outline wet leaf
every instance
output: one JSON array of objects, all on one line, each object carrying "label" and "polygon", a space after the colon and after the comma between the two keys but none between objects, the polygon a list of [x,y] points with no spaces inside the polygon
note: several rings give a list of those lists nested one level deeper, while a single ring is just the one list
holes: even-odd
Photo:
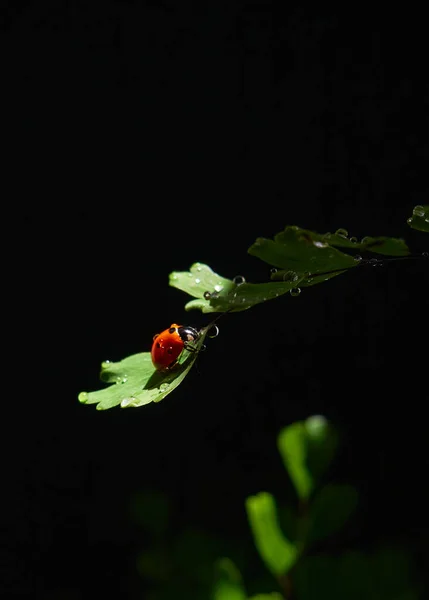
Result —
[{"label": "wet leaf", "polygon": [[248,250],[248,253],[279,269],[305,274],[315,274],[328,271],[347,269],[358,265],[352,256],[343,253],[332,246],[319,234],[294,226],[287,226],[285,230],[275,235],[274,239],[258,238]]},{"label": "wet leaf", "polygon": [[258,238],[248,250],[248,253],[261,259],[279,270],[272,273],[271,280],[282,281],[289,272],[297,273],[302,280],[300,285],[305,286],[317,284],[339,275],[347,270],[360,264],[359,258],[340,251],[338,247],[345,248],[356,251],[368,251],[385,255],[404,256],[410,253],[403,239],[382,236],[376,237],[365,237],[359,242],[353,238],[348,238],[346,230],[339,230],[333,234],[329,233],[321,234],[295,226],[287,226],[285,230],[275,235],[274,239]]},{"label": "wet leaf", "polygon": [[198,356],[198,352],[201,348],[207,333],[207,328],[203,328],[195,345],[196,352],[183,351],[175,368],[166,373],[158,371],[153,366],[150,352],[146,352],[132,355],[118,362],[103,362],[100,377],[102,381],[111,385],[103,389],[90,392],[81,392],[78,397],[79,401],[84,404],[97,404],[97,410],[106,410],[119,405],[123,408],[130,407],[139,407],[152,402],[160,402],[180,384],[189,372]]},{"label": "wet leaf", "polygon": [[204,313],[219,312],[236,312],[245,310],[255,305],[279,297],[296,287],[301,279],[296,275],[292,276],[285,281],[272,282],[257,284],[247,283],[241,278],[237,278],[237,282],[220,276],[207,265],[200,263],[196,263],[190,267],[190,272],[174,272],[170,274],[170,284],[196,298],[186,304],[185,310],[198,309]]}]

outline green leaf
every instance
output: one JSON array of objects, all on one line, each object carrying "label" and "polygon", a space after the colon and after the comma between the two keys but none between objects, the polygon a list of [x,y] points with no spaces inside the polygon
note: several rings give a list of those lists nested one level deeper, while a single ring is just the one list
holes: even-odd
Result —
[{"label": "green leaf", "polygon": [[305,422],[296,422],[283,429],[278,436],[278,448],[285,466],[294,485],[299,498],[303,500],[308,500],[318,482],[331,462],[337,446],[337,434],[323,416],[316,415],[308,418]]},{"label": "green leaf", "polygon": [[275,235],[273,240],[259,237],[248,250],[248,253],[277,268],[298,273],[315,275],[322,272],[346,269],[357,266],[358,262],[351,256],[343,253],[332,246],[319,234],[294,226],[287,226],[285,230]]},{"label": "green leaf", "polygon": [[247,498],[245,504],[247,514],[257,550],[267,567],[275,576],[284,575],[290,570],[295,563],[298,557],[298,552],[296,546],[286,538],[280,528],[274,497],[265,491],[258,494]]},{"label": "green leaf", "polygon": [[310,525],[307,535],[307,541],[312,542],[320,540],[340,530],[350,517],[357,506],[358,500],[358,495],[356,490],[352,486],[346,485],[326,485],[319,490],[314,496],[309,508]]},{"label": "green leaf", "polygon": [[241,574],[233,562],[227,558],[223,558],[218,560],[215,566],[216,579],[213,589],[212,600],[246,600],[247,596],[242,581]]},{"label": "green leaf", "polygon": [[227,279],[217,274],[207,265],[200,263],[195,263],[191,267],[189,272],[171,272],[170,277],[170,285],[196,298],[185,305],[185,310],[198,309],[204,313],[219,312],[236,312],[245,310],[255,305],[281,296],[296,287],[300,280],[299,276],[295,274],[287,280],[257,284],[246,283],[243,277],[238,277],[234,280]]},{"label": "green leaf", "polygon": [[194,345],[197,351],[193,352],[183,351],[175,368],[166,373],[158,371],[153,366],[150,352],[135,354],[128,357],[119,362],[103,362],[100,377],[102,381],[112,384],[108,387],[97,391],[89,392],[81,392],[78,397],[80,402],[86,404],[97,404],[97,410],[105,410],[119,405],[123,408],[130,407],[139,407],[152,402],[160,402],[180,384],[189,372],[195,361],[206,337],[208,329],[203,328],[198,339]]},{"label": "green leaf", "polygon": [[408,225],[412,228],[421,231],[425,232],[429,232],[429,205],[418,205],[414,207],[412,215],[407,221]]},{"label": "green leaf", "polygon": [[295,226],[287,226],[285,230],[275,235],[273,240],[259,237],[248,250],[248,253],[259,258],[277,269],[271,275],[272,281],[283,281],[292,273],[297,274],[303,287],[320,283],[343,273],[348,269],[358,266],[361,260],[360,256],[352,256],[339,251],[336,247],[341,247],[356,251],[368,251],[381,254],[397,256],[404,256],[409,254],[408,248],[403,239],[382,236],[376,237],[365,237],[359,242],[354,238],[348,238],[347,230],[339,230],[333,234],[329,233],[321,234]]},{"label": "green leaf", "polygon": [[357,241],[337,233],[334,234],[328,233],[322,235],[320,234],[314,234],[322,240],[336,247],[345,247],[353,250],[368,251],[375,253],[394,256],[405,256],[409,254],[409,250],[404,240],[400,238],[395,238],[383,236],[371,237],[373,236],[366,236],[359,242]]}]

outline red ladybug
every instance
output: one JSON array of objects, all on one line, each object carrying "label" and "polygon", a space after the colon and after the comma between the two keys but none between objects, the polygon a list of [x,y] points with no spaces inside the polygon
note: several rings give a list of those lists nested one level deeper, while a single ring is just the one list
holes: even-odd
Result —
[{"label": "red ladybug", "polygon": [[156,369],[162,371],[167,371],[172,369],[176,364],[183,350],[196,351],[192,344],[199,338],[199,332],[195,329],[188,326],[184,326],[173,323],[170,327],[161,333],[154,336],[151,352],[152,361]]}]

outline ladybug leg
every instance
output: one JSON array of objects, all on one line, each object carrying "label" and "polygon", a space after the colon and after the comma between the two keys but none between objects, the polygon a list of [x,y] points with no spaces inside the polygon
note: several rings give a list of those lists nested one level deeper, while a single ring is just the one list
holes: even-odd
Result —
[{"label": "ladybug leg", "polygon": [[186,350],[192,353],[197,353],[205,350],[207,346],[203,345],[200,349],[198,349],[191,345],[193,344],[190,342],[185,342],[184,347]]},{"label": "ladybug leg", "polygon": [[184,348],[188,351],[192,353],[195,353],[200,351],[193,346],[192,346],[191,342],[185,342],[184,344]]}]

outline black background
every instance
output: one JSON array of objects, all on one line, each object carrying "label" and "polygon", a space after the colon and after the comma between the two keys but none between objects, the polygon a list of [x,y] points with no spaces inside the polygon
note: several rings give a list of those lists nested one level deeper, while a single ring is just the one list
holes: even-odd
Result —
[{"label": "black background", "polygon": [[413,252],[428,250],[427,237],[405,224],[414,205],[427,203],[428,127],[428,86],[425,33],[421,15],[336,12],[279,11],[271,2],[172,3],[168,2],[3,2],[0,14],[4,140],[3,182],[5,273],[12,274],[6,295],[14,310],[5,313],[5,331],[10,317],[15,345],[8,346],[12,369],[19,368],[4,402],[13,416],[6,432],[4,495],[7,499],[4,580],[11,591],[53,598],[80,598],[107,591],[120,597],[142,597],[143,587],[134,565],[144,539],[128,514],[129,498],[136,492],[153,489],[168,492],[175,507],[177,528],[189,525],[250,541],[243,505],[246,495],[265,489],[290,502],[291,490],[276,450],[276,435],[285,424],[319,413],[332,420],[342,433],[343,447],[330,475],[332,480],[356,484],[361,498],[358,515],[343,539],[344,548],[372,549],[379,542],[403,544],[411,550],[422,580],[428,569],[427,400],[427,262],[398,261],[381,268],[363,268],[302,292],[298,298],[284,297],[220,321],[220,332],[183,384],[160,405],[102,412],[76,402],[79,391],[99,388],[99,364],[149,349],[153,335],[177,320],[200,326],[208,317],[183,311],[187,296],[168,286],[168,274],[200,260],[228,278],[239,274],[254,282],[267,280],[270,267],[245,253],[257,236],[270,237],[290,223],[325,233],[344,226],[354,236],[387,235],[404,238]]}]

